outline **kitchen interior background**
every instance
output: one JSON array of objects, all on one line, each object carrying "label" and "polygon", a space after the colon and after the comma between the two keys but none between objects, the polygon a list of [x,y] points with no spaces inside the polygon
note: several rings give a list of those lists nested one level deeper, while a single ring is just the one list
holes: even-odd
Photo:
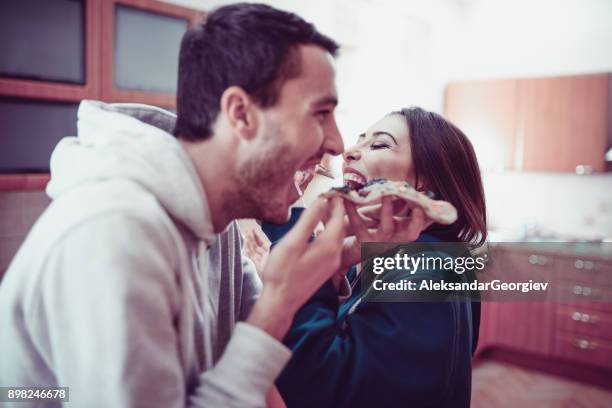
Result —
[{"label": "kitchen interior background", "polygon": [[[451,116],[461,122],[461,109],[448,105],[452,86],[470,86],[485,81],[514,80],[611,73],[612,66],[612,0],[308,0],[273,0],[265,3],[298,13],[343,45],[337,63],[337,81],[340,97],[337,118],[346,145],[351,145],[359,134],[382,115],[403,106],[416,105]],[[604,143],[594,159],[600,164],[576,163],[579,167],[558,166],[557,170],[537,171],[517,161],[518,147],[504,139],[508,131],[490,124],[485,116],[459,124],[473,141],[483,168],[489,218],[492,239],[501,241],[539,238],[543,240],[593,241],[610,240],[612,236],[612,152],[612,81],[606,80],[604,107],[608,127],[595,136],[578,128],[575,133],[576,149],[580,150],[594,138],[603,138]],[[140,97],[138,93],[123,93],[119,90],[141,74],[138,59],[167,73],[151,80],[174,86],[176,64],[152,65],[150,58],[158,58],[160,63],[176,58],[182,28],[172,28],[176,35],[157,41],[154,33],[146,32],[146,21],[135,14],[123,14],[133,33],[121,41],[119,22],[114,30],[116,50],[108,49],[110,43],[104,18],[110,18],[108,3],[133,7],[150,7],[164,11],[164,5],[180,6],[201,12],[232,2],[207,0],[168,0],[163,3],[152,0],[85,0],[104,15],[86,17],[97,24],[101,55],[85,62],[100,64],[100,69],[83,68],[101,99],[112,101],[132,101],[149,102],[172,108],[167,96]],[[30,184],[27,178],[12,171],[6,163],[0,163],[0,256],[0,278],[30,227],[49,202],[39,183]],[[7,123],[13,101],[33,98],[19,83],[4,81],[0,73],[0,122]],[[475,386],[499,379],[501,375],[528,376],[511,368],[492,366],[483,374],[475,374]],[[4,26],[0,23],[0,48],[25,46]],[[33,16],[42,1],[2,1],[1,14],[10,15],[17,3],[30,3]],[[334,183],[320,178],[308,189],[306,202]],[[554,136],[542,135],[542,143],[531,144],[532,155],[554,147]],[[125,61],[115,68],[115,84],[106,84],[114,66],[106,64],[110,52],[116,62],[125,55]],[[555,383],[558,389],[550,395],[579,394],[569,383]],[[0,140],[7,140],[17,124],[13,119],[9,127],[0,126]],[[329,162],[336,176],[335,184],[340,183],[340,159],[335,158]],[[492,406],[497,404],[478,393],[474,405]],[[569,118],[552,116],[547,120],[564,124]],[[53,90],[43,92],[43,100],[53,99]],[[499,101],[498,113],[503,112],[508,101]],[[66,48],[73,47],[73,41],[67,36]],[[517,96],[512,109],[520,109]],[[58,4],[75,0],[52,0]],[[33,136],[24,143],[36,143]],[[612,351],[611,347],[603,357],[608,358]],[[62,98],[77,103],[74,97]],[[137,36],[139,23],[143,28]],[[160,89],[171,94],[172,89]],[[612,369],[612,361],[605,366]]]},{"label": "kitchen interior background", "polygon": [[[499,0],[311,0],[307,1],[277,0],[266,3],[295,12],[316,23],[319,28],[339,41],[344,48],[337,62],[337,80],[340,98],[337,119],[346,145],[350,146],[359,134],[382,115],[404,106],[415,105],[441,113],[445,112],[445,90],[448,84],[457,82],[606,73],[612,71],[612,2],[605,0],[519,0],[515,1]],[[490,224],[493,240],[514,240],[533,233],[555,238],[597,240],[612,237],[612,173],[600,173],[581,176],[572,171],[524,171],[519,168],[505,169],[498,147],[486,141],[498,129],[471,123],[471,128],[462,128],[474,142],[483,170]],[[232,2],[222,1],[174,0],[176,4],[205,9]],[[320,178],[306,195],[306,202],[331,184]],[[337,158],[331,161],[336,175],[340,176],[341,159]],[[606,152],[612,148],[612,130],[607,129]],[[577,133],[574,138],[583,139],[583,135]],[[541,144],[536,148],[547,149],[546,145]]]}]

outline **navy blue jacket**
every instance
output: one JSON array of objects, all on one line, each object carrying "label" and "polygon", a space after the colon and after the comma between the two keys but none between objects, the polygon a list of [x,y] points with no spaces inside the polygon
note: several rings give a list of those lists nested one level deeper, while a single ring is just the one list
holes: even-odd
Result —
[{"label": "navy blue jacket", "polygon": [[[277,381],[278,388],[288,407],[469,407],[471,391],[471,360],[478,323],[473,321],[472,303],[468,301],[455,301],[440,303],[394,303],[360,302],[353,312],[348,312],[362,296],[359,279],[353,266],[348,274],[349,280],[357,279],[351,297],[340,305],[337,293],[330,280],[323,285],[297,313],[284,342],[293,352],[293,356]],[[294,224],[304,209],[293,209],[290,221],[284,225],[263,224],[263,229],[274,245]],[[436,279],[435,272],[417,272],[413,274],[396,274],[392,279],[410,279],[417,282],[423,279]],[[425,242],[437,241],[433,236],[422,234],[418,241]]]}]

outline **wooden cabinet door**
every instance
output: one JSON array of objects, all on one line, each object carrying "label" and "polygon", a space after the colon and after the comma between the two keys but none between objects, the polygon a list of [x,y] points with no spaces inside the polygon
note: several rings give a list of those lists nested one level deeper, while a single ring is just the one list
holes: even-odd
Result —
[{"label": "wooden cabinet door", "polygon": [[551,341],[553,336],[554,322],[555,303],[551,302],[506,302],[497,304],[496,316],[497,320],[496,343],[501,346],[545,356],[551,355],[552,351]]},{"label": "wooden cabinet door", "polygon": [[497,339],[496,335],[497,329],[497,310],[499,303],[484,301],[481,304],[481,317],[479,331],[479,337],[477,349],[474,355],[477,355],[491,347],[495,346]]},{"label": "wooden cabinet door", "polygon": [[[531,297],[522,301],[517,300],[519,295],[514,295],[487,302],[483,302],[480,349],[482,350],[488,347],[499,347],[533,353],[543,356],[551,355],[555,318],[555,303],[548,301],[541,301]],[[531,279],[537,282],[549,282],[551,274],[554,270],[554,261],[552,257],[528,252],[494,249],[491,253],[491,262],[486,273],[486,281],[495,278],[508,282],[526,282]],[[534,255],[547,261],[535,264],[532,260]]]},{"label": "wooden cabinet door", "polygon": [[447,118],[461,129],[471,141],[474,146],[482,170],[498,170],[511,169],[513,165],[514,142],[516,131],[517,80],[492,80],[455,83],[449,84],[446,89],[444,113]]},{"label": "wooden cabinet door", "polygon": [[517,170],[574,172],[577,165],[589,165],[596,171],[604,171],[604,155],[607,141],[608,115],[608,74],[588,75],[544,78],[520,80],[518,84],[518,98],[517,145],[515,161]]}]

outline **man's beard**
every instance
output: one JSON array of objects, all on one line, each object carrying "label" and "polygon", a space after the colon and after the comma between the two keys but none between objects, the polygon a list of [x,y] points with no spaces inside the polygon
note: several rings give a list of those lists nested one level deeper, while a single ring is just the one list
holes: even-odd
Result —
[{"label": "man's beard", "polygon": [[240,207],[235,209],[240,213],[246,214],[250,217],[275,223],[286,223],[288,215],[287,206],[287,181],[293,178],[296,162],[291,155],[291,150],[290,146],[277,131],[277,135],[266,134],[266,143],[263,149],[245,162],[237,171],[237,178],[236,183],[239,187],[239,197],[235,197],[236,200],[229,201]]}]

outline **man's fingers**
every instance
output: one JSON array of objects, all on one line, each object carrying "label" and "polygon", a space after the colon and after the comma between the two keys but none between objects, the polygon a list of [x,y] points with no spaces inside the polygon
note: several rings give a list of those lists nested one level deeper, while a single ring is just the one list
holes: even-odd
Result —
[{"label": "man's fingers", "polygon": [[[345,214],[343,221],[344,221],[345,234],[347,235],[351,235],[353,231],[352,224],[351,226],[350,220],[347,214]],[[346,208],[345,207],[345,211],[346,213]]]},{"label": "man's fingers", "polygon": [[[324,230],[318,235],[316,240],[309,246],[308,250],[304,252],[302,259],[305,263],[313,263],[321,265],[322,261],[325,267],[330,266],[329,273],[321,275],[321,283],[332,275],[337,269],[340,263],[344,238],[344,220],[345,210],[341,198],[337,197],[332,199],[331,204],[331,214],[326,225]],[[320,268],[322,272],[326,268]]]},{"label": "man's fingers", "polygon": [[244,245],[245,251],[250,252],[252,249],[252,236],[251,231],[249,231],[246,236]]},{"label": "man's fingers", "polygon": [[306,245],[318,223],[324,218],[329,210],[330,204],[325,198],[319,198],[314,201],[312,205],[304,211],[295,225],[279,244],[289,245]]},{"label": "man's fingers", "polygon": [[255,229],[252,230],[254,244],[255,244],[260,247],[265,248],[266,244],[266,243],[262,236],[260,232]]},{"label": "man's fingers", "polygon": [[318,237],[318,239],[326,239],[326,237],[334,241],[339,241],[344,238],[344,220],[345,210],[343,204],[343,200],[339,197],[333,197],[331,204],[331,209],[325,223],[325,229]]}]

